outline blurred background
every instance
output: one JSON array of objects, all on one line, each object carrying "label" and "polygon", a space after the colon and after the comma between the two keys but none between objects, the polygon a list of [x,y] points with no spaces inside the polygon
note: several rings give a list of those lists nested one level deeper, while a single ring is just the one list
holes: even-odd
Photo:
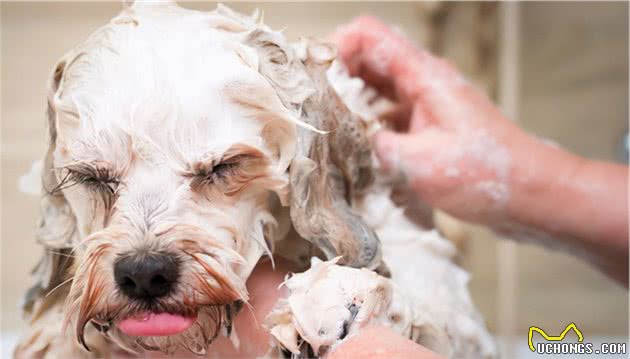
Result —
[{"label": "blurred background", "polygon": [[[371,14],[397,26],[416,42],[451,60],[470,78],[503,105],[505,111],[527,130],[586,157],[612,161],[628,161],[623,139],[628,130],[628,2],[614,2],[435,3],[330,3],[233,3],[233,8],[249,12],[256,7],[264,9],[266,23],[277,29],[286,28],[285,32],[292,40],[302,36],[324,36],[359,14]],[[29,170],[32,161],[42,158],[46,147],[44,110],[46,82],[56,60],[116,14],[122,6],[117,2],[2,2],[0,6],[2,39],[1,56],[1,141],[2,170],[1,233],[1,324],[4,356],[16,334],[25,327],[17,305],[29,282],[28,274],[41,254],[33,235],[38,213],[38,198],[17,192],[18,178]],[[523,358],[533,354],[526,348],[528,326],[536,325],[551,334],[560,333],[568,323],[575,322],[588,341],[628,341],[628,292],[585,264],[569,256],[532,246],[496,240],[492,234],[482,228],[458,224],[452,235],[462,246],[462,265],[471,272],[471,292],[490,329],[497,335],[504,358]],[[214,9],[215,3],[197,2],[184,6],[206,10]]]}]

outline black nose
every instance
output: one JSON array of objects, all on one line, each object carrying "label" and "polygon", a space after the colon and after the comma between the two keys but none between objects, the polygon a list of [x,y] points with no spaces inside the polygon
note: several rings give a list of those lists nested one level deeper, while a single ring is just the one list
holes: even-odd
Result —
[{"label": "black nose", "polygon": [[170,256],[165,254],[153,253],[131,256],[123,256],[116,261],[114,267],[114,274],[115,280],[120,290],[129,297],[135,299],[151,299],[160,297],[169,293],[172,289],[178,277],[178,263],[174,256]]}]

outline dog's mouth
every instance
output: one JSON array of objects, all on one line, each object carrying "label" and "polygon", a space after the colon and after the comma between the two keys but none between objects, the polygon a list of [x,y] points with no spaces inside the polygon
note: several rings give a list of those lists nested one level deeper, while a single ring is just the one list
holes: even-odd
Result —
[{"label": "dog's mouth", "polygon": [[159,337],[174,336],[185,332],[193,326],[197,320],[212,320],[218,327],[225,326],[228,336],[231,332],[234,316],[239,312],[242,307],[242,301],[238,300],[226,305],[212,305],[190,306],[183,310],[170,310],[145,308],[114,317],[102,315],[96,316],[90,320],[91,324],[101,333],[106,334],[114,327],[124,334],[134,337]]},{"label": "dog's mouth", "polygon": [[[96,330],[101,334],[117,343],[122,347],[132,352],[139,350],[158,351],[171,354],[180,348],[199,355],[204,354],[209,344],[221,333],[229,337],[231,335],[234,317],[239,313],[243,303],[240,299],[227,304],[204,304],[187,303],[179,306],[153,305],[149,308],[145,305],[130,303],[114,312],[101,313],[88,320]],[[77,341],[89,351],[91,350],[85,341],[83,326],[79,324],[77,331]]]},{"label": "dog's mouth", "polygon": [[159,313],[151,312],[144,312],[123,319],[117,322],[116,326],[124,333],[131,336],[169,336],[178,334],[184,332],[193,325],[197,318],[197,314],[188,315],[163,312]]}]

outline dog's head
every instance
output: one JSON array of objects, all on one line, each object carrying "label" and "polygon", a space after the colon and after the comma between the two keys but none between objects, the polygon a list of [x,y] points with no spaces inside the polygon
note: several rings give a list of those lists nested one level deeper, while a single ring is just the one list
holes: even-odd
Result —
[{"label": "dog's head", "polygon": [[255,17],[245,17],[222,7],[211,13],[193,12],[169,4],[132,5],[63,58],[53,73],[48,101],[50,145],[43,167],[42,221],[39,238],[48,251],[39,267],[40,283],[30,294],[34,299],[61,285],[66,294],[66,316],[83,346],[85,326],[92,325],[123,347],[171,352],[181,347],[200,354],[222,329],[229,334],[232,316],[248,298],[245,282],[260,256],[273,251],[274,203],[289,207],[293,225],[300,235],[316,244],[327,257],[341,255],[347,265],[375,268],[381,261],[377,238],[351,211],[352,201],[371,183],[371,160],[363,123],[347,110],[329,85],[325,73],[335,56],[332,47],[311,41],[301,46],[289,46],[281,35],[258,23]]}]

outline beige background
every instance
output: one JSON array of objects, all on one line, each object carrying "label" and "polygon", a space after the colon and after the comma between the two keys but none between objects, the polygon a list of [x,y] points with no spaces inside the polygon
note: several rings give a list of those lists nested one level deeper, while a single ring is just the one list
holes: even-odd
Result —
[{"label": "beige background", "polygon": [[[587,157],[614,160],[622,134],[628,129],[628,5],[624,3],[576,3],[522,3],[520,14],[521,93],[519,122],[527,129]],[[41,157],[45,149],[44,125],[45,85],[52,66],[61,55],[114,15],[119,9],[119,3],[1,3],[2,16],[2,235],[1,240],[2,330],[14,331],[24,327],[15,308],[28,282],[28,273],[40,253],[32,238],[37,214],[37,199],[17,192],[18,177],[28,170],[32,161]],[[574,258],[529,246],[518,245],[518,315],[517,328],[524,338],[530,325],[538,325],[551,332],[560,330],[570,321],[576,322],[585,335],[628,336],[628,292]],[[258,5],[265,9],[265,21],[276,28],[287,27],[286,33],[294,39],[299,35],[323,35],[359,14],[373,14],[399,26],[414,40],[421,43],[425,40],[420,5],[412,3],[276,4]],[[496,242],[487,232],[480,230],[474,233],[463,265],[472,272],[471,287],[474,299],[485,316],[491,329],[496,329]],[[190,7],[212,9],[214,4],[196,3]],[[234,4],[235,8],[251,10],[255,6],[248,4]]]}]

